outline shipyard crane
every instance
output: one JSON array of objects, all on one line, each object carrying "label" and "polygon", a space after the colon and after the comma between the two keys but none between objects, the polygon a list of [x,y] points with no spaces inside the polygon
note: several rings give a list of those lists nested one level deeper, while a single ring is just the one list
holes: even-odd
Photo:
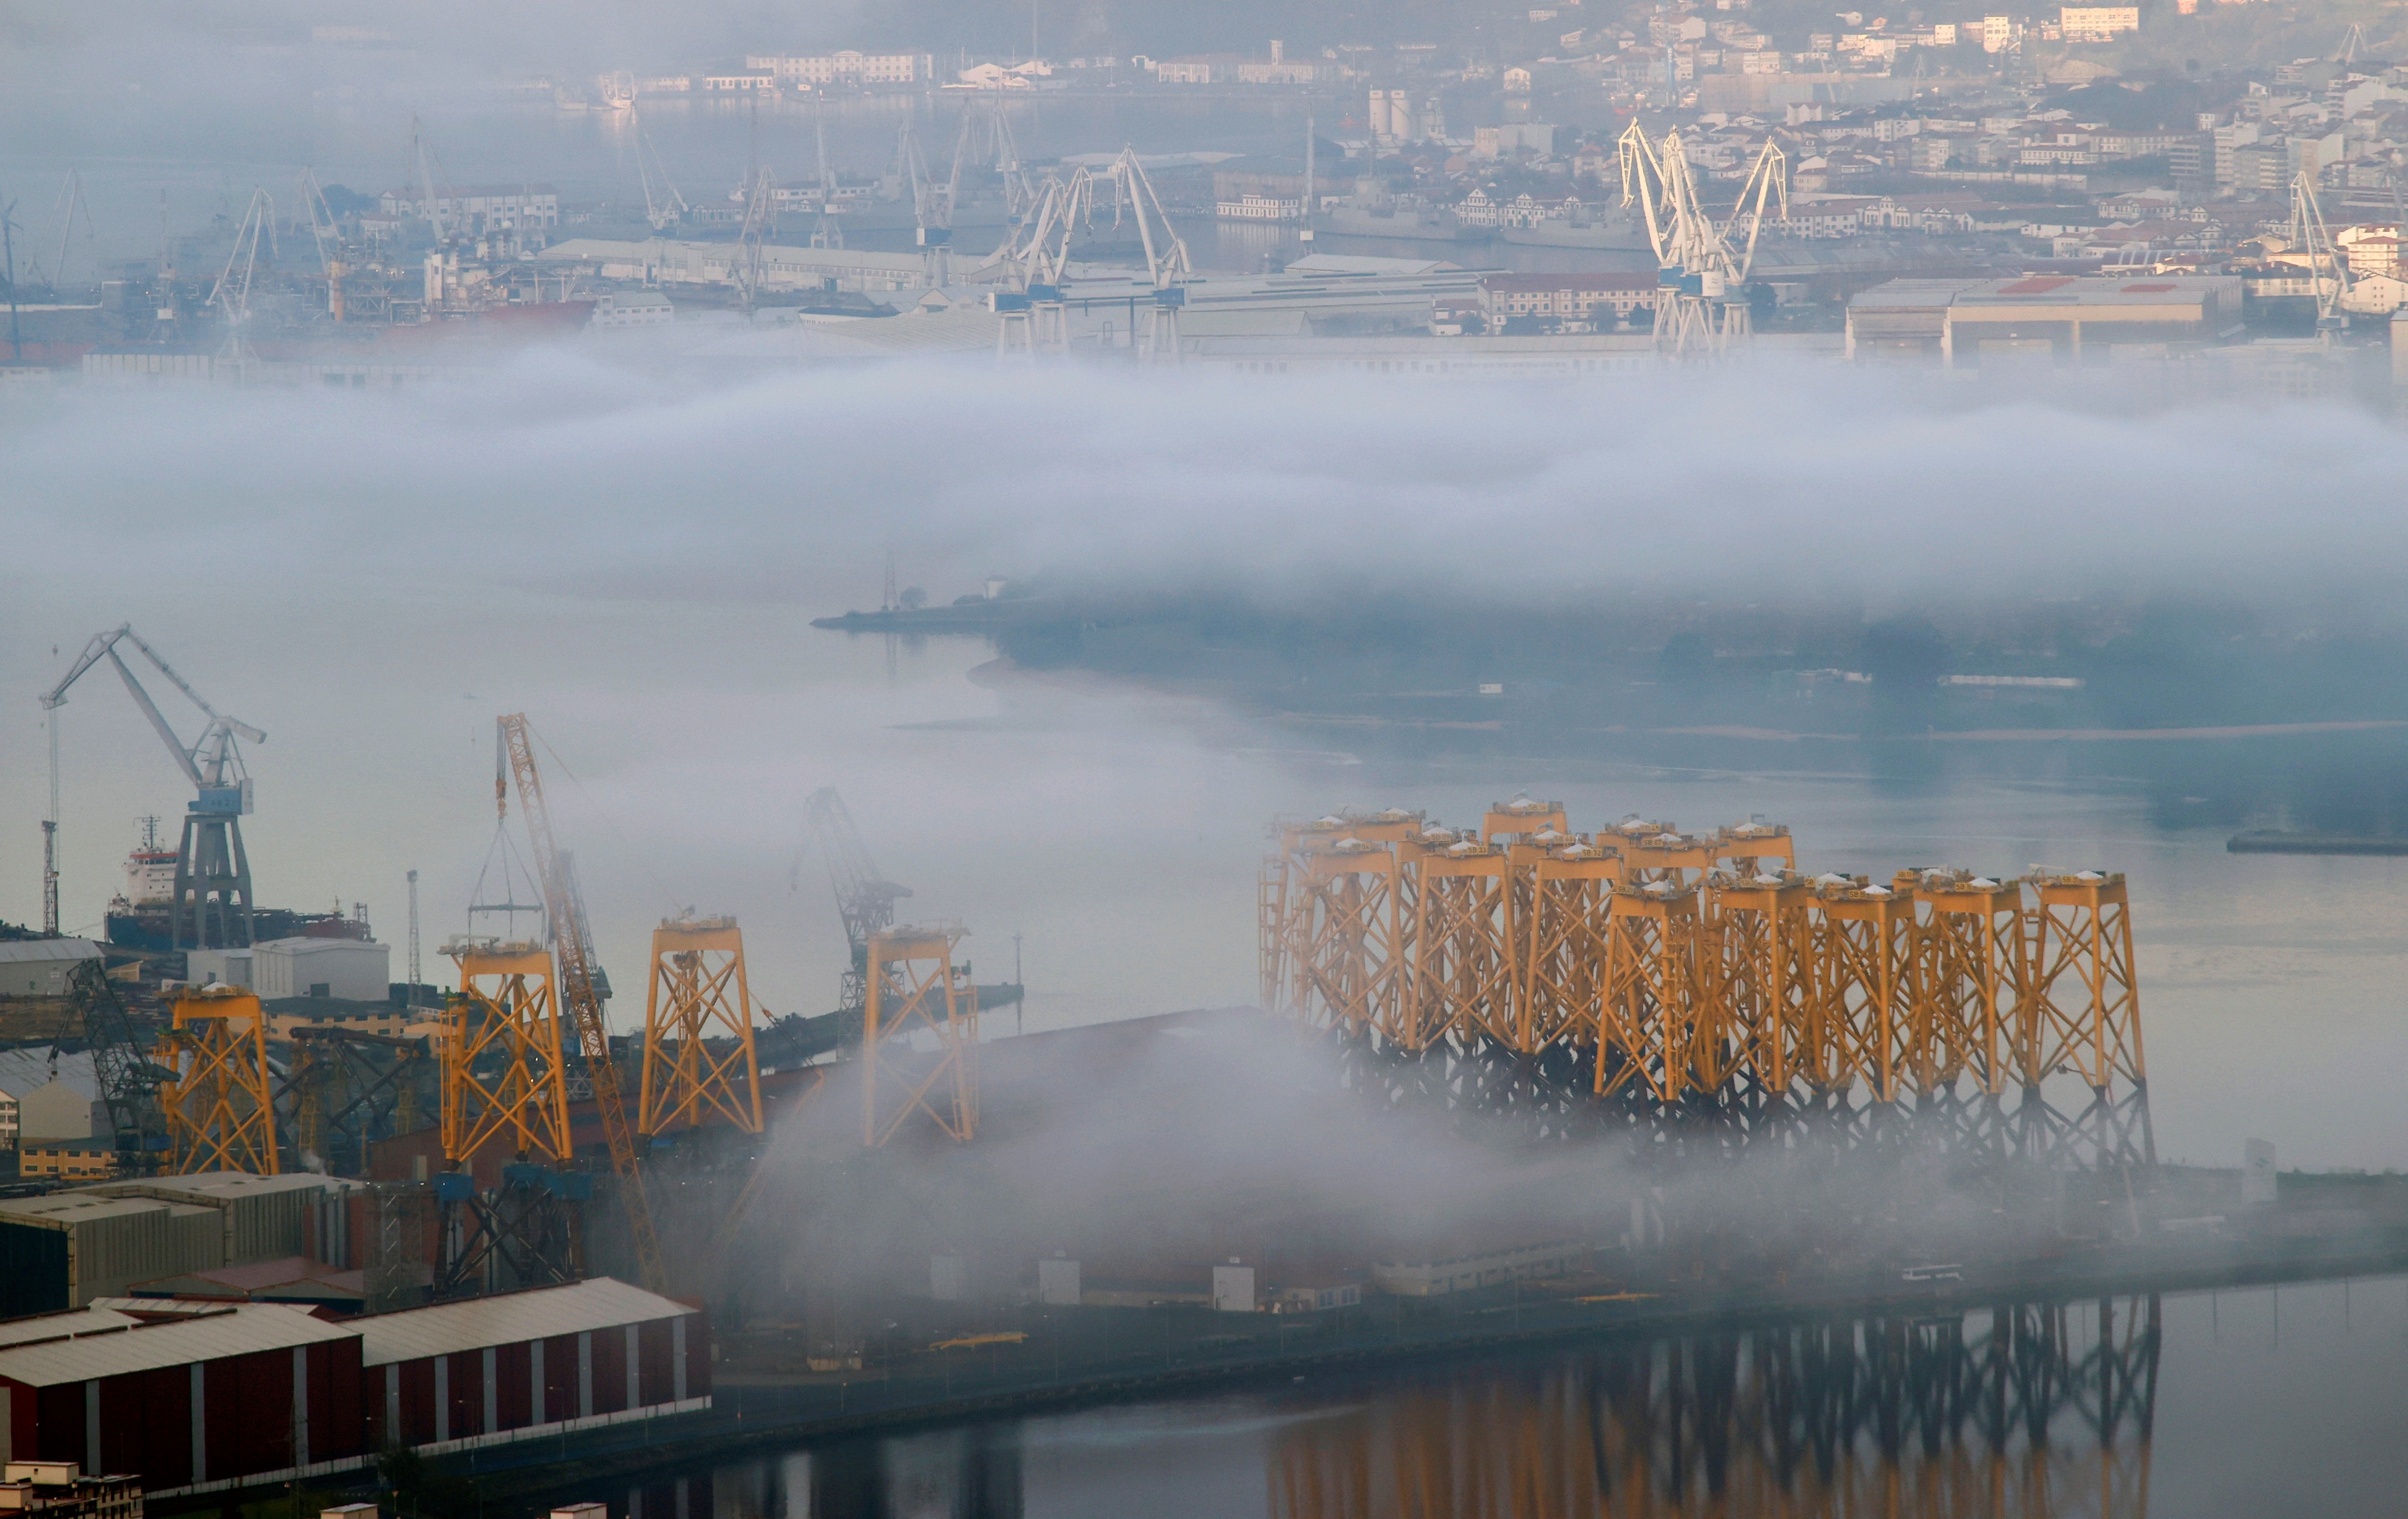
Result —
[{"label": "shipyard crane", "polygon": [[790,873],[790,885],[798,889],[802,867],[814,844],[825,860],[839,915],[846,933],[850,956],[843,978],[838,1016],[843,1039],[858,1038],[861,1016],[867,1004],[868,954],[871,939],[894,926],[896,900],[913,896],[910,889],[882,878],[838,791],[824,787],[810,797],[807,804],[808,840],[796,856]]},{"label": "shipyard crane", "polygon": [[447,235],[443,218],[443,199],[437,195],[434,155],[422,136],[417,118],[412,119],[412,172],[422,197],[432,240],[438,249],[445,243]]},{"label": "shipyard crane", "polygon": [[504,810],[513,778],[546,906],[559,973],[560,1001],[567,1010],[611,1154],[644,1287],[656,1293],[666,1291],[667,1274],[646,1196],[632,1125],[615,1067],[599,992],[596,966],[568,863],[557,846],[533,752],[531,729],[523,713],[497,718],[496,807]]},{"label": "shipyard crane", "polygon": [[668,173],[665,164],[643,125],[638,109],[630,107],[630,117],[635,128],[638,165],[645,197],[648,222],[656,233],[683,222],[690,214],[690,208]]},{"label": "shipyard crane", "polygon": [[[178,856],[170,939],[174,949],[244,947],[251,942],[252,889],[238,818],[253,811],[253,789],[241,757],[240,742],[262,743],[265,733],[217,710],[125,623],[89,640],[67,674],[41,700],[50,726],[50,815],[45,823],[44,931],[58,932],[56,841],[59,814],[59,753],[56,712],[78,680],[101,660],[107,659],[197,793],[186,814]],[[118,652],[121,643],[131,643],[209,720],[192,745],[182,741]]]},{"label": "shipyard crane", "polygon": [[746,208],[738,241],[738,251],[732,268],[738,294],[740,308],[749,313],[757,304],[766,243],[775,231],[772,223],[775,191],[771,172],[765,166],[757,170],[746,192]]},{"label": "shipyard crane", "polygon": [[[1719,226],[1701,202],[1692,168],[1676,129],[1652,144],[1635,121],[1618,141],[1624,206],[1639,206],[1660,269],[1655,332],[1657,350],[1678,358],[1720,351],[1751,329],[1745,288],[1768,208],[1777,203],[1782,219],[1787,216],[1785,156],[1769,137],[1743,182],[1730,218]],[[1736,251],[1730,243],[1744,222],[1744,242]]]},{"label": "shipyard crane", "polygon": [[263,232],[268,240],[271,261],[280,255],[274,230],[274,205],[265,189],[256,187],[236,233],[225,265],[204,305],[216,308],[227,324],[227,356],[239,362],[249,355],[248,329],[251,314],[251,293],[259,260],[259,247]]},{"label": "shipyard crane", "polygon": [[[62,191],[60,201],[60,235],[57,253],[47,278],[47,283],[54,292],[63,288],[76,219],[81,213],[88,254],[95,242],[95,235],[79,169],[71,167]],[[93,263],[97,264],[96,254],[93,254]]]},{"label": "shipyard crane", "polygon": [[177,1072],[153,1063],[150,1053],[155,1028],[136,1025],[98,959],[79,963],[69,975],[68,998],[77,1010],[85,1046],[92,1057],[101,1102],[108,1113],[120,1177],[145,1175],[156,1163],[166,1135],[158,1099],[162,1082],[174,1081]]},{"label": "shipyard crane", "polygon": [[1176,359],[1179,350],[1178,311],[1184,306],[1184,282],[1194,272],[1185,244],[1171,226],[1169,218],[1132,147],[1126,146],[1107,170],[1115,189],[1115,218],[1124,205],[1135,220],[1147,265],[1147,274],[1154,294],[1141,351],[1147,357]]},{"label": "shipyard crane", "polygon": [[341,251],[338,224],[313,169],[305,167],[297,179],[298,193],[309,216],[311,232],[322,271],[331,273]]},{"label": "shipyard crane", "polygon": [[943,198],[947,225],[958,205],[965,167],[974,161],[992,157],[992,166],[1001,182],[1007,224],[1018,224],[1032,211],[1039,198],[1039,189],[1031,183],[1020,159],[1009,121],[1000,104],[972,101],[964,111]]},{"label": "shipyard crane", "polygon": [[2346,328],[2345,308],[2352,293],[2348,260],[2337,250],[2318,203],[2312,170],[2302,169],[2293,179],[2289,240],[2294,248],[2303,252],[2308,261],[2308,273],[2315,294],[2317,334],[2329,344],[2334,334]]},{"label": "shipyard crane", "polygon": [[896,180],[898,193],[908,193],[912,203],[917,244],[923,251],[929,286],[940,288],[951,283],[950,257],[952,208],[950,190],[941,193],[932,177],[912,124],[907,121],[898,131]]}]

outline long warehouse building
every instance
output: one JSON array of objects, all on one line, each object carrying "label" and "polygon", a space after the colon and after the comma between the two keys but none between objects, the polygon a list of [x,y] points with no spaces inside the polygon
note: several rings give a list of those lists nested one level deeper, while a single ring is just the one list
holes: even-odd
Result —
[{"label": "long warehouse building", "polygon": [[89,1307],[0,1322],[0,1461],[74,1461],[86,1472],[134,1474],[151,1498],[305,1480],[360,1468],[392,1446],[440,1451],[549,1436],[579,1427],[707,1409],[711,1405],[710,1328],[702,1310],[604,1277],[580,1283],[353,1319],[328,1320],[303,1307],[113,1298]]}]

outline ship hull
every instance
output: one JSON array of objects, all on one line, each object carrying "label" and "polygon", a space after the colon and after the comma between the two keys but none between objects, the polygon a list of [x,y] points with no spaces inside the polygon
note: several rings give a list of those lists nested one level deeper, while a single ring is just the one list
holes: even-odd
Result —
[{"label": "ship hull", "polygon": [[1532,227],[1512,227],[1501,229],[1502,241],[1515,245],[1646,253],[1651,249],[1647,241],[1633,229],[1618,227],[1577,226],[1552,223]]},{"label": "ship hull", "polygon": [[1484,239],[1488,229],[1465,227],[1450,220],[1439,220],[1327,211],[1312,219],[1314,231],[1333,236],[1385,238],[1418,241],[1475,241]]}]

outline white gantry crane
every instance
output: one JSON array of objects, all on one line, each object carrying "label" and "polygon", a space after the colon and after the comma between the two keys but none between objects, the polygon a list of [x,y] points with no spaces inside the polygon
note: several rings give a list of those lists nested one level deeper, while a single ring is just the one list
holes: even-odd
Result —
[{"label": "white gantry crane", "polygon": [[[252,892],[238,819],[253,810],[251,782],[243,765],[238,741],[264,743],[265,733],[215,709],[127,623],[93,637],[64,679],[41,698],[50,730],[50,817],[45,824],[45,929],[56,932],[57,906],[56,838],[58,822],[59,766],[56,713],[79,678],[106,658],[197,793],[185,819],[177,864],[171,941],[175,949],[241,947],[251,943]],[[118,652],[119,643],[128,642],[202,711],[209,721],[193,744],[185,745]]]},{"label": "white gantry crane", "polygon": [[280,253],[276,240],[273,202],[264,188],[257,188],[251,198],[229,251],[227,260],[205,305],[214,308],[227,324],[227,338],[223,356],[240,365],[250,358],[249,327],[251,316],[251,293],[259,257],[259,244],[264,232],[269,243],[271,264]]},{"label": "white gantry crane", "polygon": [[985,267],[1002,272],[1008,287],[994,296],[996,309],[1006,317],[998,335],[998,351],[1010,351],[1016,337],[1025,351],[1068,351],[1068,337],[1064,287],[1068,281],[1073,237],[1093,222],[1101,186],[1109,186],[1116,225],[1124,216],[1134,220],[1146,262],[1146,279],[1153,292],[1145,326],[1132,337],[1140,359],[1176,363],[1179,351],[1179,316],[1193,272],[1191,257],[1132,149],[1126,149],[1097,175],[1079,166],[1068,176],[1051,175],[1037,190],[1032,211],[1024,223],[1010,231]]},{"label": "white gantry crane", "polygon": [[646,203],[647,221],[657,234],[683,222],[691,213],[690,207],[675,184],[643,124],[638,107],[629,107],[629,118],[634,130],[637,161]]},{"label": "white gantry crane", "polygon": [[1108,170],[1114,187],[1116,221],[1123,207],[1135,219],[1154,294],[1144,333],[1131,335],[1144,360],[1177,363],[1180,348],[1178,314],[1185,303],[1184,282],[1193,277],[1192,264],[1183,241],[1172,228],[1169,218],[1132,147],[1125,147]]},{"label": "white gantry crane", "polygon": [[2349,265],[2345,255],[2336,247],[2320,209],[2312,171],[2304,169],[2293,179],[2289,239],[2293,250],[2306,257],[2316,310],[2316,329],[2321,339],[2329,345],[2335,334],[2346,329],[2352,294]]},{"label": "white gantry crane", "polygon": [[940,188],[933,178],[912,124],[907,121],[898,131],[896,179],[897,195],[908,195],[912,206],[917,246],[923,251],[927,283],[935,289],[952,284],[950,259],[952,208],[952,186]]},{"label": "white gantry crane", "polygon": [[1655,326],[1656,348],[1670,356],[1688,357],[1719,352],[1750,331],[1750,310],[1745,287],[1769,207],[1785,220],[1788,213],[1785,156],[1769,137],[1742,185],[1729,218],[1719,225],[1701,202],[1693,171],[1676,129],[1652,143],[1635,121],[1619,141],[1625,206],[1639,207],[1660,268]]}]

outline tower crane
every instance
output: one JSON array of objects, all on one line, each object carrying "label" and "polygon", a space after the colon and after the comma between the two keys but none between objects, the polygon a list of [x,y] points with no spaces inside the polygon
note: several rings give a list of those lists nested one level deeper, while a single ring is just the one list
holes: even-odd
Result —
[{"label": "tower crane", "polygon": [[532,748],[531,731],[523,713],[497,718],[496,806],[504,809],[513,778],[546,906],[559,973],[560,999],[569,1016],[611,1154],[644,1287],[656,1293],[666,1291],[667,1274],[645,1192],[632,1126],[612,1055],[597,982],[596,966],[567,861],[557,846]]},{"label": "tower crane", "polygon": [[[1625,207],[1639,206],[1660,267],[1655,334],[1657,350],[1678,358],[1720,351],[1751,330],[1745,286],[1768,207],[1776,202],[1784,220],[1788,208],[1784,153],[1769,137],[1744,181],[1729,219],[1719,226],[1703,206],[1677,129],[1653,143],[1635,121],[1618,141]],[[1735,251],[1730,242],[1745,222],[1744,243]]]},{"label": "tower crane", "polygon": [[[198,794],[187,810],[179,852],[171,919],[171,943],[174,949],[246,947],[252,942],[253,890],[237,819],[254,810],[252,786],[242,761],[238,741],[264,743],[265,733],[215,709],[126,623],[92,638],[66,675],[41,700],[50,718],[50,815],[45,823],[44,931],[58,932],[56,840],[59,817],[59,758],[56,711],[79,678],[106,658]],[[121,643],[130,643],[209,719],[198,738],[189,747],[181,740],[117,651]]]}]

